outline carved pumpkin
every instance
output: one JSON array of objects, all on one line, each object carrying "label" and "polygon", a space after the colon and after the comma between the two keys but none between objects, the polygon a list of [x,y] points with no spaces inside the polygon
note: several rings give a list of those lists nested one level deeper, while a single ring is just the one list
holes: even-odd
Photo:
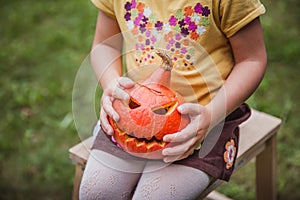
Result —
[{"label": "carved pumpkin", "polygon": [[171,59],[165,52],[158,52],[157,54],[164,60],[160,67],[141,83],[136,83],[134,88],[125,91],[129,92],[130,98],[129,103],[125,104],[123,101],[116,99],[113,103],[113,107],[120,116],[120,120],[116,122],[109,118],[110,123],[114,129],[114,137],[116,141],[124,150],[133,155],[140,157],[151,159],[162,159],[161,151],[169,144],[163,141],[163,135],[175,133],[186,127],[190,120],[187,115],[181,115],[176,108],[184,102],[182,97],[174,91],[169,88],[170,84],[172,65]]}]

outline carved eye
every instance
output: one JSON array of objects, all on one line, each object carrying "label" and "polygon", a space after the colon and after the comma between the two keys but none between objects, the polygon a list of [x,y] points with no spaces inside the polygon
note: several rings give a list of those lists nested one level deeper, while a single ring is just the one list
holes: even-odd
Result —
[{"label": "carved eye", "polygon": [[130,96],[129,104],[128,105],[130,109],[134,109],[140,107],[141,105],[138,101],[131,97]]},{"label": "carved eye", "polygon": [[152,108],[152,110],[155,114],[162,115],[167,115],[172,112],[173,112],[176,107],[176,105],[179,103],[175,102],[171,102],[162,106]]}]

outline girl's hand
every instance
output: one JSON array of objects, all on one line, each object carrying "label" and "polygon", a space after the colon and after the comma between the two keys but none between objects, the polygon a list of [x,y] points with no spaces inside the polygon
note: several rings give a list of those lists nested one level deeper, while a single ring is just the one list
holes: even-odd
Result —
[{"label": "girl's hand", "polygon": [[195,148],[199,146],[203,140],[210,129],[211,121],[211,114],[210,110],[206,107],[195,103],[185,103],[178,107],[178,111],[183,114],[188,114],[191,120],[187,127],[177,133],[171,134],[164,136],[163,140],[170,143],[170,147],[163,150],[164,162],[172,162],[186,158],[194,152]]},{"label": "girl's hand", "polygon": [[128,101],[130,97],[127,92],[124,91],[124,89],[129,89],[133,87],[134,87],[134,82],[130,79],[126,77],[120,77],[116,79],[111,81],[110,86],[105,89],[104,88],[103,94],[101,99],[100,114],[100,122],[103,129],[107,134],[112,135],[113,133],[113,129],[110,124],[107,117],[109,116],[110,117],[117,121],[119,120],[119,116],[112,106],[112,102],[116,99],[125,100],[123,101]]}]

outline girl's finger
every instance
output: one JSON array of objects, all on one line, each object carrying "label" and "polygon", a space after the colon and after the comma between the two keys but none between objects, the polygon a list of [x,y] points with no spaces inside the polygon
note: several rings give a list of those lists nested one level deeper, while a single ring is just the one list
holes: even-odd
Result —
[{"label": "girl's finger", "polygon": [[203,108],[204,107],[198,104],[192,103],[185,103],[181,105],[177,108],[180,113],[183,114],[196,115],[200,115],[202,112]]},{"label": "girl's finger", "polygon": [[101,126],[105,132],[109,135],[112,135],[114,131],[113,130],[113,129],[110,124],[108,120],[107,115],[104,111],[105,110],[101,110],[100,113],[100,122]]},{"label": "girl's finger", "polygon": [[117,86],[112,93],[112,97],[118,99],[128,101],[130,97],[128,93],[124,91],[125,90],[119,87],[121,86]]},{"label": "girl's finger", "polygon": [[186,158],[190,155],[193,154],[194,150],[193,148],[191,149],[190,149],[184,153],[179,155],[169,156],[164,157],[163,161],[167,163],[173,162],[179,160]]},{"label": "girl's finger", "polygon": [[116,112],[112,106],[112,103],[110,97],[106,96],[104,96],[102,100],[102,107],[107,115],[113,118],[113,120],[118,121],[119,121],[119,116],[117,112]]},{"label": "girl's finger", "polygon": [[195,143],[196,143],[198,138],[196,137],[195,137],[183,143],[179,143],[171,147],[169,147],[163,150],[162,154],[165,156],[180,156],[186,153],[187,152],[189,152],[191,148],[194,149],[193,146],[194,148]]},{"label": "girl's finger", "polygon": [[117,79],[117,81],[120,87],[125,89],[125,88],[127,89],[132,88],[135,84],[130,78],[126,77],[121,77]]},{"label": "girl's finger", "polygon": [[191,138],[195,137],[196,133],[198,132],[198,128],[199,120],[200,119],[196,118],[192,120],[185,128],[178,132],[173,134],[169,134],[164,136],[163,139],[166,142],[182,142],[186,141]]}]

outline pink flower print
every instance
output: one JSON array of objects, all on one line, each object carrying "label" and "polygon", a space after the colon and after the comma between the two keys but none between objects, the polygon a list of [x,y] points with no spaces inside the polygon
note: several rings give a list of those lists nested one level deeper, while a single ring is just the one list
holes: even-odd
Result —
[{"label": "pink flower print", "polygon": [[190,22],[188,28],[189,30],[194,31],[197,29],[197,25],[193,22]]},{"label": "pink flower print", "polygon": [[186,54],[187,52],[187,50],[184,46],[182,49],[181,47],[181,52],[182,54]]},{"label": "pink flower print", "polygon": [[145,34],[147,36],[145,37],[150,37],[151,35],[151,33],[148,29]]},{"label": "pink flower print", "polygon": [[136,8],[136,0],[132,0],[131,3],[131,8]]},{"label": "pink flower print", "polygon": [[176,26],[177,24],[177,18],[175,16],[171,16],[169,20],[169,24],[172,26]]},{"label": "pink flower print", "polygon": [[197,3],[194,8],[194,11],[199,14],[201,14],[202,13],[203,7],[200,3]]},{"label": "pink flower print", "polygon": [[137,17],[135,18],[134,23],[135,26],[139,26],[141,21],[142,21],[143,17],[144,17],[142,13],[139,13]]},{"label": "pink flower print", "polygon": [[185,23],[188,24],[191,22],[191,18],[188,16],[187,15],[184,19]]},{"label": "pink flower print", "polygon": [[141,25],[140,24],[140,19],[138,18],[137,17],[134,21],[134,25],[137,26]]},{"label": "pink flower print", "polygon": [[209,13],[210,15],[210,10],[206,5],[203,9],[202,14],[202,16],[204,16],[208,17]]},{"label": "pink flower print", "polygon": [[151,38],[151,42],[154,44],[157,40],[155,36],[152,36]]},{"label": "pink flower print", "polygon": [[182,36],[181,38],[181,34],[177,34],[179,33],[175,34],[175,39],[179,41],[180,39],[181,41]]},{"label": "pink flower print", "polygon": [[145,17],[144,16],[142,12],[139,12],[137,17],[140,21],[141,20]]},{"label": "pink flower print", "polygon": [[166,47],[167,50],[170,50],[171,46],[170,44],[167,44]]},{"label": "pink flower print", "polygon": [[172,37],[169,41],[169,44],[174,45],[175,41]]}]

